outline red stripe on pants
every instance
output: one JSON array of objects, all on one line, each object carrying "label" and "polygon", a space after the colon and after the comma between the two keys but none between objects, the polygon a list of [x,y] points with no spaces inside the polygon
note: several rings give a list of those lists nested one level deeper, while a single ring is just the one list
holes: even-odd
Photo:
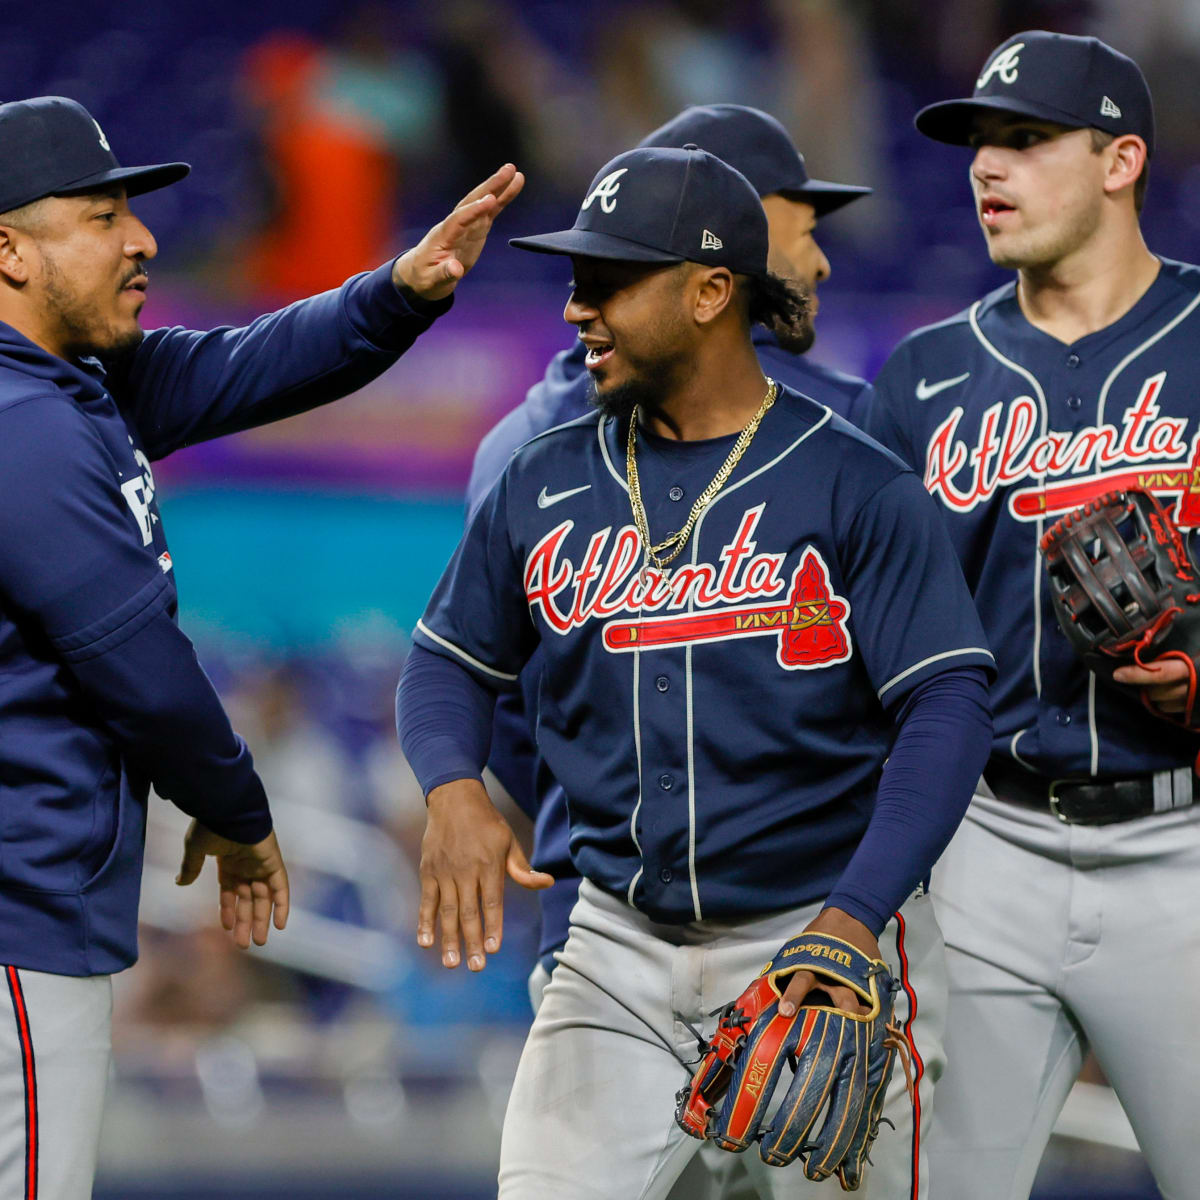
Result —
[{"label": "red stripe on pants", "polygon": [[37,1200],[38,1190],[38,1117],[35,1063],[27,1009],[22,987],[16,966],[6,966],[6,970],[21,1049],[25,1099],[26,1125],[26,1144],[24,1200]]},{"label": "red stripe on pants", "polygon": [[909,1016],[904,1027],[904,1035],[912,1056],[914,1068],[913,1126],[912,1137],[912,1185],[910,1195],[911,1200],[918,1200],[919,1191],[921,1107],[920,1086],[924,1072],[924,1065],[912,1035],[912,1026],[917,1014],[917,998],[910,979],[908,958],[904,945],[906,922],[898,911],[895,915],[898,927],[897,940],[897,949],[901,964],[900,977],[901,986],[909,1001]]}]

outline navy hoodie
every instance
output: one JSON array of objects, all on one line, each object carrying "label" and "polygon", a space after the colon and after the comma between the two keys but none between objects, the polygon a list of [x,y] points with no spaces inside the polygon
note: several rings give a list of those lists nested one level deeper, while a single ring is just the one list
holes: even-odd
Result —
[{"label": "navy hoodie", "polygon": [[112,973],[137,959],[136,924],[149,786],[220,835],[249,844],[272,830],[268,803],[245,744],[233,730],[189,640],[178,628],[175,576],[158,508],[151,462],[183,446],[278,419],[348,394],[384,371],[450,302],[412,309],[391,283],[391,264],[242,327],[199,332],[175,328],[150,331],[136,349],[106,369],[94,359],[73,363],[45,352],[8,325],[0,328],[0,964],[76,976]]}]

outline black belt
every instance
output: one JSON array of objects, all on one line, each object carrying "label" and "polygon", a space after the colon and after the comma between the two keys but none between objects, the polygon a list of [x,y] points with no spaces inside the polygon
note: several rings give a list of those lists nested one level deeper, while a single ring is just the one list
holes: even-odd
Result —
[{"label": "black belt", "polygon": [[1064,823],[1094,825],[1116,823],[1188,806],[1193,803],[1193,775],[1190,767],[1119,779],[1051,779],[1002,760],[992,759],[985,768],[984,780],[997,799],[1050,812]]}]

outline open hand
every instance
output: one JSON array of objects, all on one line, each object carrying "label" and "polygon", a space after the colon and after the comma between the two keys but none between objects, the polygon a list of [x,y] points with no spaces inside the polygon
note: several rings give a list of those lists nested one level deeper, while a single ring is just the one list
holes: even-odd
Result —
[{"label": "open hand", "polygon": [[449,215],[430,230],[417,245],[399,257],[393,267],[392,278],[397,287],[406,287],[423,300],[436,301],[450,295],[459,281],[475,264],[484,246],[494,218],[520,193],[525,181],[523,174],[510,162],[466,195]]},{"label": "open hand", "polygon": [[531,868],[510,826],[496,809],[479,781],[462,779],[435,788],[428,795],[428,815],[420,863],[421,894],[417,939],[421,947],[433,947],[435,915],[440,923],[442,963],[452,969],[460,962],[460,930],[470,971],[483,970],[487,954],[499,951],[502,938],[503,894],[505,875],[527,889],[541,889],[553,885],[554,877]]},{"label": "open hand", "polygon": [[193,820],[185,836],[183,857],[176,884],[189,885],[198,877],[208,855],[217,858],[221,926],[233,934],[236,944],[245,950],[252,940],[260,946],[266,943],[273,912],[274,926],[281,931],[286,926],[289,908],[289,888],[287,871],[274,832],[258,843],[251,845],[225,839]]}]

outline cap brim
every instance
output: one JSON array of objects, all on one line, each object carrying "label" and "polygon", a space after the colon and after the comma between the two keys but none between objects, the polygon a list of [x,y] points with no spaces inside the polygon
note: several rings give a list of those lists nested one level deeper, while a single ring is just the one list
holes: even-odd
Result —
[{"label": "cap brim", "polygon": [[124,185],[127,196],[132,197],[163,188],[184,178],[190,171],[190,165],[185,163],[170,163],[146,166],[110,169],[73,182],[68,186],[56,189],[54,194],[69,195],[99,189],[114,184]]},{"label": "cap brim", "polygon": [[797,197],[812,206],[817,217],[826,215],[864,196],[872,194],[873,189],[867,186],[849,185],[814,179],[808,179],[802,187],[791,189],[781,189],[781,194]]},{"label": "cap brim", "polygon": [[974,130],[975,119],[980,113],[997,112],[1031,117],[1074,128],[1085,128],[1085,124],[1076,117],[1049,106],[1005,97],[985,97],[938,102],[921,109],[914,118],[914,124],[918,131],[931,139],[952,145],[967,145]]},{"label": "cap brim", "polygon": [[684,261],[682,256],[601,232],[573,229],[536,236],[510,239],[509,244],[515,248],[546,254],[579,256],[611,260],[654,263],[678,263]]}]

